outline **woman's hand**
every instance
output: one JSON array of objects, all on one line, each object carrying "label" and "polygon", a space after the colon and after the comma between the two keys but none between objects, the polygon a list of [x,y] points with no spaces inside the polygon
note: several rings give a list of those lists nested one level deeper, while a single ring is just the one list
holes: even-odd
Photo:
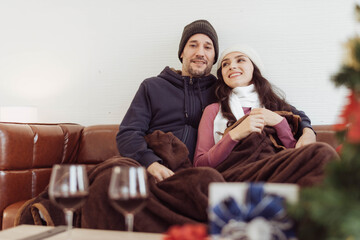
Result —
[{"label": "woman's hand", "polygon": [[157,162],[154,162],[148,166],[147,171],[152,175],[153,175],[157,183],[173,175],[175,173],[168,168],[161,164]]},{"label": "woman's hand", "polygon": [[250,134],[254,132],[262,133],[261,132],[265,125],[264,116],[261,114],[252,114],[254,115],[250,115],[244,119],[241,123],[229,132],[230,137],[234,140],[238,141],[246,137]]},{"label": "woman's hand", "polygon": [[270,110],[263,108],[255,108],[251,110],[250,115],[256,115],[260,114],[264,117],[265,125],[268,126],[274,126],[281,122],[283,119],[283,117],[276,113]]}]

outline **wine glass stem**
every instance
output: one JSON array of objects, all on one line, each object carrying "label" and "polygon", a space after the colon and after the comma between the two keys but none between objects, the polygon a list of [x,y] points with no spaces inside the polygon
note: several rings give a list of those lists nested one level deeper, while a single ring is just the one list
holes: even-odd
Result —
[{"label": "wine glass stem", "polygon": [[130,213],[128,214],[126,214],[125,219],[127,228],[127,232],[128,231],[132,232],[133,230],[134,215]]},{"label": "wine glass stem", "polygon": [[73,220],[73,211],[71,210],[64,210],[65,214],[65,217],[67,225],[67,239],[71,240],[71,232]]}]

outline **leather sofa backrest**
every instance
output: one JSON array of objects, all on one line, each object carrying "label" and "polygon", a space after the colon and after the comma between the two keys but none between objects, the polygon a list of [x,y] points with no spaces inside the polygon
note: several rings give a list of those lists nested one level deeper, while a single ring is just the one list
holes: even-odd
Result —
[{"label": "leather sofa backrest", "polygon": [[104,161],[114,156],[119,155],[116,144],[116,135],[119,129],[119,125],[112,125],[97,125],[86,127],[83,129],[80,141],[80,147],[77,158],[77,163],[82,164],[96,164]]}]

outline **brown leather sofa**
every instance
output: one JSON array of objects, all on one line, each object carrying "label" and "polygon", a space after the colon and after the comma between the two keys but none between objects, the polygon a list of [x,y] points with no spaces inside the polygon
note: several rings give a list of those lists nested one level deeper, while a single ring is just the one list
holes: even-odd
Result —
[{"label": "brown leather sofa", "polygon": [[[115,137],[118,130],[118,125],[97,125],[85,127],[77,124],[68,123],[60,124],[31,124],[9,123],[0,123],[0,222],[3,230],[14,226],[15,215],[24,202],[38,195],[48,184],[52,166],[61,163],[70,163],[94,165],[118,154],[116,146]],[[313,127],[317,133],[317,141],[326,142],[334,147],[338,146],[335,137],[335,133],[332,129],[331,125],[318,125]]]}]

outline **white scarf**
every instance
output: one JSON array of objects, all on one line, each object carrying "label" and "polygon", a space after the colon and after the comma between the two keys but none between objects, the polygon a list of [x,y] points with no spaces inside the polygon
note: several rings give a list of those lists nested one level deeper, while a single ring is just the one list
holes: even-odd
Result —
[{"label": "white scarf", "polygon": [[[230,95],[229,100],[229,105],[232,112],[237,120],[244,116],[243,107],[260,108],[260,104],[257,92],[256,92],[253,84],[243,87],[237,87],[233,89]],[[216,116],[214,120],[214,133],[213,131],[214,136],[215,144],[224,136],[222,135],[227,127],[228,119],[224,118],[221,109],[220,105],[219,111]]]}]

